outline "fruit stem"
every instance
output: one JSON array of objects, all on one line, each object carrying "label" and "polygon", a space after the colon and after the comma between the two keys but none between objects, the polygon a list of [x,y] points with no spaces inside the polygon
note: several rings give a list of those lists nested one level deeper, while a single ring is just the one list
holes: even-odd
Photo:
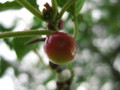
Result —
[{"label": "fruit stem", "polygon": [[17,37],[27,37],[39,35],[48,35],[54,32],[55,31],[49,30],[33,30],[29,31],[23,31],[9,32],[1,32],[0,35],[0,39],[3,38]]},{"label": "fruit stem", "polygon": [[63,7],[60,12],[59,17],[58,15],[58,20],[61,19],[66,10],[77,0],[68,0]]},{"label": "fruit stem", "polygon": [[74,10],[74,14],[73,19],[74,17],[74,39],[77,39],[78,33],[78,23],[77,19],[77,15],[76,11],[77,13],[76,7],[76,3],[75,1]]},{"label": "fruit stem", "polygon": [[54,70],[58,73],[62,72],[63,70],[60,66],[60,65],[55,64],[50,61],[49,62],[49,66],[52,67],[50,68]]},{"label": "fruit stem", "polygon": [[74,15],[74,39],[77,39],[78,33],[78,25],[77,16],[75,12]]},{"label": "fruit stem", "polygon": [[43,17],[42,13],[34,7],[29,3],[28,4],[27,0],[15,0],[22,5],[32,13],[32,14],[41,19],[44,20]]},{"label": "fruit stem", "polygon": [[51,0],[52,4],[53,12],[53,22],[55,20],[58,12],[57,4],[56,0]]}]

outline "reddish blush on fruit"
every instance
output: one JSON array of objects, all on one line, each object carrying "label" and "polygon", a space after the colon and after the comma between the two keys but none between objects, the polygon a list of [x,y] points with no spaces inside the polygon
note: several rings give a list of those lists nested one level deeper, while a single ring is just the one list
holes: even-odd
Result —
[{"label": "reddish blush on fruit", "polygon": [[62,32],[56,32],[48,36],[45,42],[44,49],[45,52],[50,59],[50,61],[56,64],[63,64],[73,60],[73,59],[75,55],[77,46],[75,41],[74,38],[72,38],[69,34]]}]

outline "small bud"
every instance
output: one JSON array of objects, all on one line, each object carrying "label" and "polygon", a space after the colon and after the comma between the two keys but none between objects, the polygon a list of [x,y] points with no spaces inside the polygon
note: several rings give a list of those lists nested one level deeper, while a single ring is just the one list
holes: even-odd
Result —
[{"label": "small bud", "polygon": [[58,28],[60,31],[63,27],[63,23],[64,24],[63,20],[60,20],[58,24]]}]

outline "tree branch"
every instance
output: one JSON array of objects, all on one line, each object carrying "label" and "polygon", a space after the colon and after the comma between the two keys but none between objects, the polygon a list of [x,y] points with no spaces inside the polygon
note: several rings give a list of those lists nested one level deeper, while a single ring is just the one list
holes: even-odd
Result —
[{"label": "tree branch", "polygon": [[48,35],[54,32],[55,31],[49,30],[32,30],[28,31],[24,31],[10,32],[1,32],[0,35],[0,39],[3,38],[17,37],[27,37],[39,35]]}]

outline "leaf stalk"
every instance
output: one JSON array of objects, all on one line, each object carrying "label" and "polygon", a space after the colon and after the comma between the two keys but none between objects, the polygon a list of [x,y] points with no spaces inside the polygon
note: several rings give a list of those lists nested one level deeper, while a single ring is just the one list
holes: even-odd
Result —
[{"label": "leaf stalk", "polygon": [[48,30],[32,30],[30,31],[24,31],[10,32],[4,32],[0,33],[0,39],[3,38],[17,37],[27,37],[39,35],[48,35],[56,31]]}]

